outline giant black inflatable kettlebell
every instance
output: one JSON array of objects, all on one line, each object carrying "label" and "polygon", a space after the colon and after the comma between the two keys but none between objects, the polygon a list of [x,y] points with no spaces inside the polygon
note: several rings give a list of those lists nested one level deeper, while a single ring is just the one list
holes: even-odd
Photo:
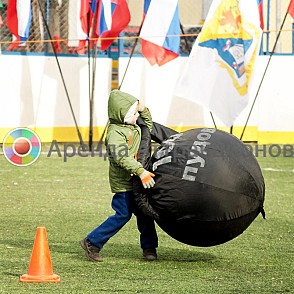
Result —
[{"label": "giant black inflatable kettlebell", "polygon": [[155,174],[155,187],[145,191],[149,208],[153,213],[158,224],[167,234],[179,241],[194,246],[211,246],[224,243],[240,235],[253,221],[260,212],[264,216],[263,208],[265,192],[264,180],[257,160],[245,144],[235,137],[223,131],[207,128],[202,128],[174,134],[160,144],[152,156],[149,165],[149,170]]}]

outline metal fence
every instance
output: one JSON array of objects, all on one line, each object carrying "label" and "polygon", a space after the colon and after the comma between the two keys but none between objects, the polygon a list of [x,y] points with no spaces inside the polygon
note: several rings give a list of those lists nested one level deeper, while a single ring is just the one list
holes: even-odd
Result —
[{"label": "metal fence", "polygon": [[[74,25],[76,17],[69,13],[71,6],[75,0],[32,0],[32,22],[30,30],[29,40],[24,46],[20,46],[14,49],[13,52],[23,52],[43,54],[52,54],[53,50],[50,38],[56,41],[54,43],[58,54],[76,54],[76,49],[75,40],[70,40],[69,35],[70,28]],[[182,34],[188,34],[181,37],[181,42],[180,51],[181,55],[188,55],[197,36],[201,30],[202,25],[209,7],[211,0],[179,0],[179,7],[182,29]],[[129,55],[135,45],[134,54],[141,54],[141,44],[139,39],[135,42],[139,29],[143,14],[143,0],[129,0],[128,2],[132,16],[132,20],[129,26],[122,32],[120,41],[114,42],[110,49],[105,52],[98,52],[98,54],[107,54],[111,56],[120,55]],[[265,25],[261,53],[268,54],[272,51],[281,23],[285,15],[289,1],[269,0],[264,0],[264,17]],[[294,54],[293,41],[293,25],[291,17],[288,16],[280,36],[275,53],[284,54]],[[8,49],[12,40],[12,35],[6,26],[7,0],[3,0],[3,8],[0,12],[3,20],[3,24],[0,29],[0,43],[2,52],[9,55]],[[47,30],[48,25],[49,31]]]}]

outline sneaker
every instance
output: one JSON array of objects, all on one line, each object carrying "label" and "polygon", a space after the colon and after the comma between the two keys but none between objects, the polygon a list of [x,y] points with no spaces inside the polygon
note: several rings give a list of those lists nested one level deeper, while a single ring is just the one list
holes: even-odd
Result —
[{"label": "sneaker", "polygon": [[80,241],[81,247],[85,250],[85,254],[88,259],[92,261],[100,262],[103,260],[101,256],[99,254],[101,249],[95,246],[90,242],[88,238],[84,238],[84,239]]},{"label": "sneaker", "polygon": [[157,260],[157,256],[156,249],[143,249],[143,258],[147,261],[152,261]]}]

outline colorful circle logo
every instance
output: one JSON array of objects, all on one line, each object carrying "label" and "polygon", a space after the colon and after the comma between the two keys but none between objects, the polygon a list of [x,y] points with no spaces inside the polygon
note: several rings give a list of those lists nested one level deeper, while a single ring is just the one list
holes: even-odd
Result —
[{"label": "colorful circle logo", "polygon": [[31,130],[27,128],[17,128],[10,131],[5,137],[3,141],[3,152],[7,160],[11,163],[17,166],[26,166],[30,165],[37,160],[40,154],[41,150],[41,142],[39,138],[36,133]]}]

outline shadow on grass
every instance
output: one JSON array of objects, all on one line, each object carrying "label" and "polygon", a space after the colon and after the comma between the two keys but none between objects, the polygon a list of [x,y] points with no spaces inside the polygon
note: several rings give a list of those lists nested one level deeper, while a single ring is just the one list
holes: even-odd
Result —
[{"label": "shadow on grass", "polygon": [[17,239],[17,241],[15,236],[14,235],[12,239],[5,238],[7,239],[3,240],[0,240],[0,245],[4,245],[8,251],[9,250],[16,248],[32,248],[33,246],[34,240],[28,239]]},{"label": "shadow on grass", "polygon": [[[212,260],[217,259],[217,257],[211,254],[200,252],[195,250],[183,249],[172,248],[161,246],[157,249],[158,255],[158,260],[161,261],[186,262],[208,262]],[[131,244],[127,245],[123,245],[119,243],[107,243],[101,252],[102,258],[127,259],[142,259],[142,251],[139,245],[135,245]],[[83,250],[78,242],[75,249],[72,250],[73,255],[75,255],[78,260],[85,259],[85,255]],[[57,250],[61,252],[65,250],[60,247],[59,250],[56,245],[52,249],[56,251]]]},{"label": "shadow on grass", "polygon": [[2,274],[5,276],[18,277],[18,280],[21,274],[20,273],[10,272],[3,272]]},{"label": "shadow on grass", "polygon": [[[163,246],[159,246],[157,250],[158,254],[158,259],[161,261],[186,262],[208,262],[212,260],[218,259],[218,257],[212,254],[207,253],[198,251],[196,247],[193,247],[193,249],[172,248]],[[142,251],[139,245],[127,244],[129,245],[118,243],[110,242],[105,245],[101,253],[104,258],[108,257],[120,259],[142,259]],[[66,241],[59,243],[51,241],[49,245],[50,252],[69,255],[67,257],[71,259],[73,258],[79,260],[85,259],[84,251],[81,247],[79,241],[73,242],[66,240]],[[12,240],[7,239],[5,240],[0,240],[0,244],[4,245],[8,250],[13,250],[14,248],[27,249],[30,255],[33,247],[33,241],[31,240]]]}]

